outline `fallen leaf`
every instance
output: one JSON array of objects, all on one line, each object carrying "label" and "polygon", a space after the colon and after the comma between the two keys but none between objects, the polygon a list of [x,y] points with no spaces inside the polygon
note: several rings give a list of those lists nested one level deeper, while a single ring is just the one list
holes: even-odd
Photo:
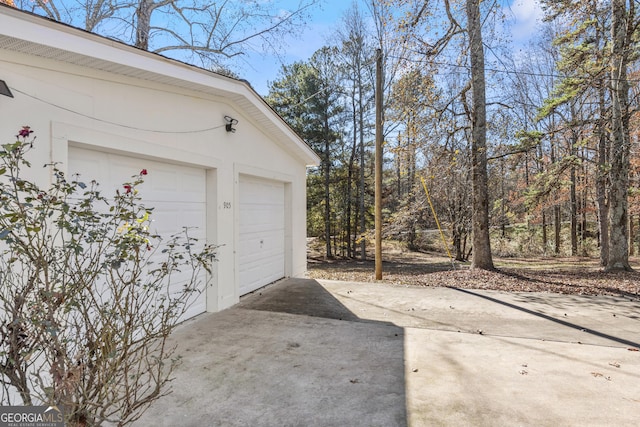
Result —
[{"label": "fallen leaf", "polygon": [[610,381],[612,380],[610,376],[605,376],[601,373],[597,372],[591,372],[592,375],[597,378],[599,377],[603,377],[605,380]]},{"label": "fallen leaf", "polygon": [[[613,275],[603,271],[595,260],[583,263],[577,268],[574,259],[527,259],[526,265],[508,259],[500,270],[490,272],[478,271],[473,272],[467,267],[461,265],[454,269],[447,266],[451,263],[446,257],[441,259],[442,263],[434,262],[434,254],[403,250],[387,253],[393,263],[385,272],[385,282],[409,286],[496,290],[518,292],[547,292],[572,295],[603,295],[624,296],[631,301],[640,301],[637,284],[640,277],[640,272],[625,272]],[[316,279],[342,280],[360,282],[376,282],[375,277],[372,273],[374,264],[373,257],[365,262],[346,259],[323,260],[324,244],[316,239],[308,245],[309,277]],[[390,249],[397,249],[392,243],[386,241],[382,243]]]},{"label": "fallen leaf", "polygon": [[635,348],[628,348],[628,352],[629,351],[637,352],[640,351],[639,349]]}]

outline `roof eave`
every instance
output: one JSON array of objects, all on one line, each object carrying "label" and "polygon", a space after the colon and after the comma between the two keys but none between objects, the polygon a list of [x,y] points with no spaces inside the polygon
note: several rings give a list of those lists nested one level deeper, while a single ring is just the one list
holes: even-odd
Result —
[{"label": "roof eave", "polygon": [[320,161],[319,157],[269,106],[248,82],[225,76],[157,54],[142,50],[117,41],[50,20],[34,14],[22,11],[0,4],[0,49],[7,49],[122,75],[196,91],[228,99],[241,108],[257,122],[270,137],[283,146],[308,166],[317,166]]}]

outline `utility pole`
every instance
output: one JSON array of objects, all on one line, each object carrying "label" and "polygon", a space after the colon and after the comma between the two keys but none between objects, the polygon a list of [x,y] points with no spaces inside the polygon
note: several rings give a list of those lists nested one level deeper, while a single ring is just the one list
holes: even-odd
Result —
[{"label": "utility pole", "polygon": [[375,144],[375,228],[375,280],[382,280],[382,198],[383,144],[383,87],[383,55],[381,49],[376,49],[376,76],[375,99],[375,127],[376,131]]}]

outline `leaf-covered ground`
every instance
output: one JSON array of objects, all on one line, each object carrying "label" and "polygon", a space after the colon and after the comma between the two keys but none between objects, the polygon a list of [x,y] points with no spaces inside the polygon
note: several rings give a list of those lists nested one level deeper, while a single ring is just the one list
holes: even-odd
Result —
[{"label": "leaf-covered ground", "polygon": [[[582,295],[609,295],[618,296],[640,301],[640,258],[632,257],[631,264],[635,271],[629,272],[606,273],[600,268],[596,259],[584,258],[537,258],[533,259],[513,258],[493,258],[498,270],[492,272],[482,271],[470,271],[468,263],[453,263],[440,254],[412,252],[401,249],[396,245],[386,244],[383,248],[383,282],[410,286],[449,287],[524,292],[547,292]],[[373,254],[369,254],[367,261],[338,259],[324,260],[319,251],[312,247],[308,254],[308,277],[335,280],[375,282]]]}]

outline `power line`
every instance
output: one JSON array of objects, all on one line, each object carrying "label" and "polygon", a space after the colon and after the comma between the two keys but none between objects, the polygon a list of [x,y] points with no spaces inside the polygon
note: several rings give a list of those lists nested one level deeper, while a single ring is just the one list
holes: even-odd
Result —
[{"label": "power line", "polygon": [[203,129],[175,131],[151,129],[138,127],[102,119],[79,112],[60,105],[43,99],[15,88],[11,87],[12,90],[16,92],[46,104],[65,111],[96,121],[128,129],[148,132],[166,134],[187,134],[207,132],[225,127],[225,124],[213,127]]},{"label": "power line", "polygon": [[[568,78],[575,78],[585,80],[589,80],[595,78],[592,76],[571,76],[552,73],[535,72],[519,70],[514,70],[491,68],[485,67],[485,71],[503,74],[526,75],[536,77],[548,77],[561,79]],[[428,61],[431,64],[456,68],[462,68],[466,70],[470,70],[470,65],[458,64],[451,63],[440,61]],[[413,59],[397,56],[389,56],[389,58],[399,59],[411,62],[424,62],[423,60],[417,59]],[[626,79],[627,82],[639,83],[640,79]],[[618,80],[609,77],[608,80]]]}]

